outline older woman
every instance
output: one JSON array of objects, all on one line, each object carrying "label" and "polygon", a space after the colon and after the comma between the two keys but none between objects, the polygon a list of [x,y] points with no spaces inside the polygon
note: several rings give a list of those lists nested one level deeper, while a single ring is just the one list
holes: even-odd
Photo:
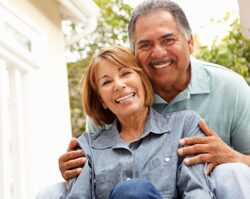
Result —
[{"label": "older woman", "polygon": [[[86,132],[78,139],[79,145],[84,152],[88,160],[83,169],[79,177],[71,181],[68,197],[73,199],[82,198],[86,199],[91,198],[115,198],[113,190],[119,183],[130,182],[137,178],[149,181],[155,195],[153,198],[211,198],[213,197],[207,177],[204,173],[204,165],[186,166],[182,163],[183,158],[179,157],[176,152],[179,146],[178,141],[184,137],[196,135],[202,135],[199,129],[198,124],[199,116],[193,112],[189,111],[185,111],[162,115],[150,108],[152,101],[152,89],[149,80],[138,66],[131,52],[121,47],[110,47],[102,50],[94,56],[83,78],[82,85],[82,96],[85,113],[93,119],[97,125],[111,124],[111,128],[93,133]],[[139,189],[142,193],[145,190]]]}]

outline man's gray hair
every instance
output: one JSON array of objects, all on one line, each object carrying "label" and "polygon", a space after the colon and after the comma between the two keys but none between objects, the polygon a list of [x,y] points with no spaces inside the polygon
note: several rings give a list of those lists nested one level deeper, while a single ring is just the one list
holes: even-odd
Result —
[{"label": "man's gray hair", "polygon": [[[134,51],[134,35],[136,22],[139,16],[141,16],[145,15],[150,12],[156,10],[161,10],[166,11],[170,13],[175,17],[177,24],[179,27],[185,38],[188,38],[192,33],[189,23],[185,15],[185,14],[180,6],[174,2],[169,0],[145,0],[137,6],[136,7],[132,13],[128,27],[128,31],[131,49]],[[154,20],[158,20],[156,19],[151,19]]]}]

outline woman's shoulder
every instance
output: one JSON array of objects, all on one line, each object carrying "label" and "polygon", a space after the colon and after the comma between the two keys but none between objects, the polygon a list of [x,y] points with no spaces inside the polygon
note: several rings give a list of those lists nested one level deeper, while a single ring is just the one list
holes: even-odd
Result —
[{"label": "woman's shoulder", "polygon": [[162,113],[163,116],[170,119],[180,120],[181,118],[187,120],[193,119],[198,118],[196,119],[201,119],[201,116],[196,113],[195,111],[189,110],[182,110],[184,111],[179,111],[168,113]]}]

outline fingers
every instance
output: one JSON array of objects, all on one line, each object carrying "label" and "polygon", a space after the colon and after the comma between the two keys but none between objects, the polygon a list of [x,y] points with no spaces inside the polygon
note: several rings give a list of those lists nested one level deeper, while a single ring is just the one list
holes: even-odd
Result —
[{"label": "fingers", "polygon": [[60,169],[63,176],[65,180],[69,180],[74,177],[76,177],[80,174],[83,167],[86,162],[86,158],[82,157],[83,158],[80,158],[68,161],[62,164],[62,168]]},{"label": "fingers", "polygon": [[180,148],[177,150],[177,154],[181,156],[186,155],[193,155],[197,154],[206,153],[209,151],[209,146],[206,144],[195,144],[197,145],[188,146],[181,148]]},{"label": "fingers", "polygon": [[69,170],[65,171],[63,175],[64,179],[67,181],[75,177],[76,177],[81,173],[82,169],[83,168],[75,168],[77,169]]},{"label": "fingers", "polygon": [[209,155],[207,154],[199,154],[201,155],[197,155],[192,157],[186,158],[183,160],[184,164],[188,166],[198,164],[204,163],[208,162],[209,158]]},{"label": "fingers", "polygon": [[205,137],[187,137],[189,138],[184,138],[179,141],[179,144],[182,146],[188,145],[203,144],[207,144],[209,142],[209,138]]},{"label": "fingers", "polygon": [[67,151],[68,152],[74,150],[77,146],[77,139],[73,137],[72,139],[71,137],[71,140],[68,146]]},{"label": "fingers", "polygon": [[212,163],[208,163],[205,168],[205,174],[208,175],[209,175],[210,172],[214,169],[216,165]]},{"label": "fingers", "polygon": [[78,175],[80,173],[79,170],[74,170],[78,167],[82,168],[86,161],[86,159],[82,150],[79,150],[75,151],[71,151],[64,154],[59,158],[59,168],[61,172],[61,173],[65,180],[67,180]]},{"label": "fingers", "polygon": [[199,126],[203,133],[207,136],[212,136],[213,135],[213,131],[209,128],[203,119],[201,119],[198,124],[199,124]]},{"label": "fingers", "polygon": [[67,152],[59,157],[59,167],[60,165],[60,164],[68,161],[74,159],[82,157],[84,157],[84,154],[82,150],[75,150],[77,151],[73,151]]}]

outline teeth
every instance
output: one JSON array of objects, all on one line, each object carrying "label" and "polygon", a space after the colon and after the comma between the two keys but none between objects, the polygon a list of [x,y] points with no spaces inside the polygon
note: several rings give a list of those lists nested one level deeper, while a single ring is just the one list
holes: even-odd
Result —
[{"label": "teeth", "polygon": [[123,97],[119,98],[115,100],[116,102],[121,103],[131,97],[134,96],[134,93],[130,93],[130,94]]},{"label": "teeth", "polygon": [[163,68],[168,66],[173,62],[170,60],[163,60],[161,61],[155,61],[150,63],[150,66],[157,69]]}]

